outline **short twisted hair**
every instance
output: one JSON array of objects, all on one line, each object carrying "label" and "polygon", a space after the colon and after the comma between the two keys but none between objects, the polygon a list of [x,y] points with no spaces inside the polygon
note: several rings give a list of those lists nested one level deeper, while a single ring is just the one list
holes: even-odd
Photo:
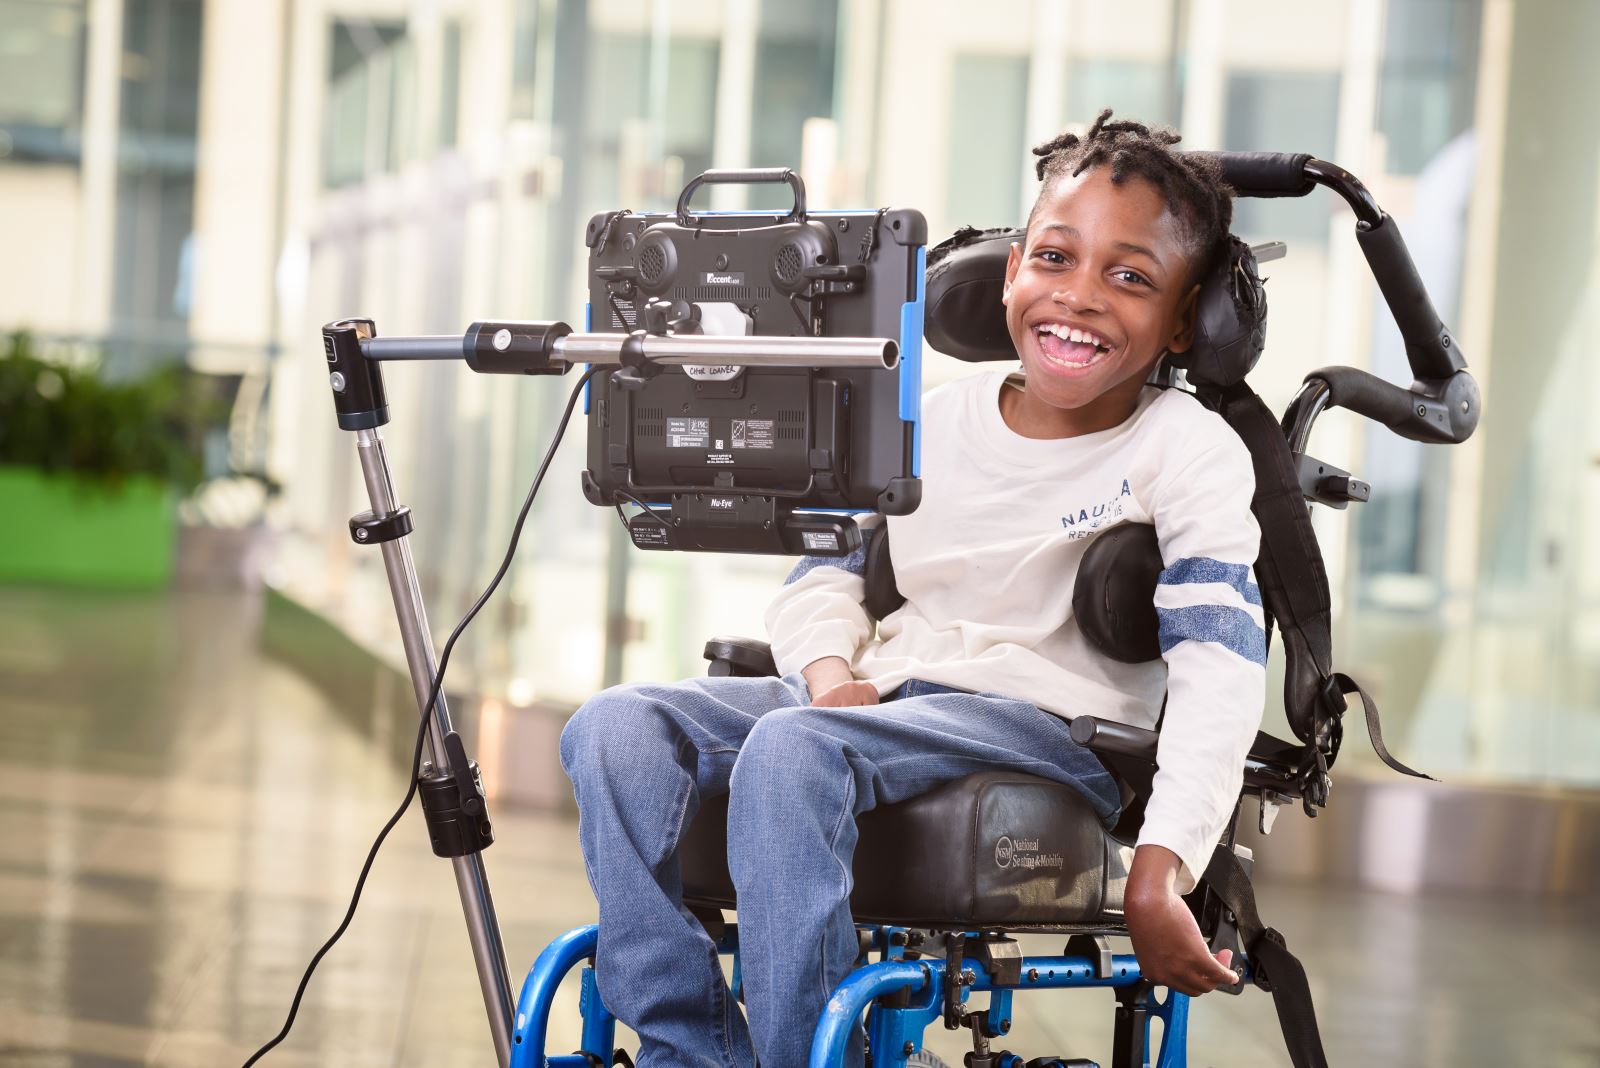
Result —
[{"label": "short twisted hair", "polygon": [[1177,223],[1177,235],[1195,278],[1203,277],[1225,248],[1232,220],[1233,191],[1223,179],[1219,165],[1211,158],[1171,150],[1182,139],[1175,131],[1164,127],[1150,127],[1134,121],[1111,121],[1112,109],[1104,109],[1085,136],[1067,132],[1032,150],[1038,158],[1035,171],[1043,185],[1028,218],[1029,226],[1047,192],[1060,177],[1076,176],[1096,166],[1109,165],[1111,182],[1120,184],[1135,175],[1156,186]]}]

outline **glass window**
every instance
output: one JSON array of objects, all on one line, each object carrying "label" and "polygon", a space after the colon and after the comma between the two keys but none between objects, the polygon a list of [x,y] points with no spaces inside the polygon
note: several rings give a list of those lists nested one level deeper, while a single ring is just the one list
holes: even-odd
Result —
[{"label": "glass window", "polygon": [[124,9],[116,212],[116,233],[113,310],[120,329],[146,340],[183,336],[188,317],[189,272],[194,264],[193,226],[203,8],[201,0],[129,0]]},{"label": "glass window", "polygon": [[365,175],[368,97],[368,69],[364,66],[355,68],[340,76],[330,84],[325,107],[324,126],[323,181],[327,187],[338,187],[360,181]]},{"label": "glass window", "polygon": [[586,201],[594,212],[628,206],[640,210],[673,204],[685,179],[710,167],[720,44],[713,39],[678,37],[665,42],[659,62],[664,64],[665,90],[661,101],[652,98],[651,81],[653,38],[644,34],[596,34],[587,125],[590,154],[584,165],[592,177],[585,187]]},{"label": "glass window", "polygon": [[83,103],[85,28],[84,4],[70,0],[0,0],[0,160],[77,162]]},{"label": "glass window", "polygon": [[439,147],[452,147],[457,144],[460,101],[462,26],[460,19],[447,21],[444,27],[441,42],[439,115],[436,142]]},{"label": "glass window", "polygon": [[1471,125],[1475,103],[1478,40],[1482,18],[1482,0],[1390,0],[1386,9],[1384,54],[1380,69],[1377,126],[1386,139],[1388,171],[1398,174],[1417,174],[1447,144]]},{"label": "glass window", "polygon": [[1067,122],[1089,125],[1103,108],[1111,107],[1118,118],[1133,119],[1151,125],[1177,126],[1182,92],[1177,65],[1173,63],[1126,59],[1102,59],[1076,55],[1070,62],[1066,74],[1067,87],[1064,112]]},{"label": "glass window", "polygon": [[[777,0],[762,0],[757,50],[750,145],[750,167],[799,167],[803,125],[808,118],[833,116],[838,13],[837,0],[800,4]],[[748,204],[751,209],[787,209],[792,198],[788,190],[777,186],[755,186],[750,190]]]},{"label": "glass window", "polygon": [[[408,119],[412,112],[404,106],[399,94],[409,86],[409,79],[398,73],[392,53],[406,33],[405,23],[339,19],[330,25],[327,103],[324,112],[323,183],[331,189],[361,181],[370,174],[393,168],[399,148],[396,141],[405,135],[390,116]],[[400,63],[407,64],[410,52],[406,49]]]},{"label": "glass window", "polygon": [[[1273,71],[1235,71],[1227,79],[1224,145],[1225,150],[1307,152],[1325,159],[1335,158],[1341,74],[1336,71]],[[1299,199],[1241,199],[1236,203],[1234,230],[1247,239],[1265,238],[1326,243],[1334,197],[1322,196]]]},{"label": "glass window", "polygon": [[1026,56],[956,54],[951,65],[947,170],[947,217],[952,227],[963,225],[982,227],[1021,224],[1024,207],[1020,204],[1022,171],[1030,159],[1025,141],[1025,122],[1029,61]]},{"label": "glass window", "polygon": [[512,42],[512,86],[509,112],[513,119],[532,119],[538,116],[536,73],[541,24],[539,16],[540,0],[514,0],[514,26]]},{"label": "glass window", "polygon": [[389,84],[389,91],[386,95],[386,134],[383,154],[384,170],[392,174],[419,155],[417,116],[417,89],[415,48],[410,38],[402,38],[390,46],[383,58],[383,76]]},{"label": "glass window", "polygon": [[[1476,80],[1478,24],[1482,14],[1478,3],[1443,4],[1427,0],[1399,0],[1389,6],[1384,56],[1380,66],[1378,124],[1385,137],[1389,173],[1407,176],[1392,187],[1409,191],[1409,201],[1391,204],[1419,273],[1443,322],[1461,328],[1459,295],[1466,247],[1467,215],[1476,181],[1477,141],[1470,127]],[[1444,549],[1450,451],[1400,439],[1375,423],[1366,426],[1364,461],[1371,474],[1372,498],[1356,517],[1363,597],[1396,606],[1430,607],[1436,602]],[[1371,365],[1375,373],[1393,382],[1412,378],[1401,338],[1382,299],[1375,297]],[[1424,581],[1401,581],[1397,576],[1417,576]]]}]

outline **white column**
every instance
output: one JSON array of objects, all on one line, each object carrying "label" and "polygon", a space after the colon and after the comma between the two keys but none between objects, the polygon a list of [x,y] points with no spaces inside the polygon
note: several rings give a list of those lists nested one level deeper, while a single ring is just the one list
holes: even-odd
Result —
[{"label": "white column", "polygon": [[[201,58],[194,229],[193,304],[190,319],[190,334],[202,340],[261,346],[272,336],[271,297],[278,252],[277,242],[284,31],[283,0],[247,4],[210,0],[205,7]],[[195,352],[198,360],[235,368],[242,354],[233,349],[207,354],[203,348]],[[262,356],[247,356],[253,366]]]},{"label": "white column", "polygon": [[116,226],[115,218],[122,53],[122,0],[89,0],[88,6],[83,150],[76,306],[72,310],[73,322],[87,335],[103,333],[110,323]]},{"label": "white column", "polygon": [[[1492,398],[1492,358],[1503,170],[1506,160],[1506,139],[1513,33],[1513,0],[1489,0],[1484,4],[1473,130],[1477,143],[1473,194],[1467,220],[1467,239],[1458,334],[1483,397]],[[1486,434],[1480,431],[1466,442],[1452,448],[1443,569],[1446,623],[1465,624],[1472,616],[1472,597],[1454,595],[1472,589],[1478,580]]]},{"label": "white column", "polygon": [[1183,108],[1181,119],[1184,147],[1195,149],[1218,149],[1222,147],[1225,101],[1225,34],[1227,14],[1227,0],[1193,0],[1189,11]]},{"label": "white column", "polygon": [[864,206],[883,197],[869,197],[866,182],[872,159],[875,118],[879,104],[876,98],[883,43],[879,38],[883,0],[842,0],[838,14],[842,38],[835,78],[834,111],[839,123],[835,205],[843,207]]},{"label": "white column", "polygon": [[[1344,57],[1336,132],[1335,162],[1374,183],[1381,175],[1384,160],[1373,152],[1378,78],[1384,38],[1384,0],[1353,0],[1346,12]],[[1375,284],[1353,233],[1353,216],[1342,206],[1332,214],[1324,311],[1327,350],[1341,362],[1370,363]],[[1354,599],[1347,580],[1356,573],[1358,562],[1352,559],[1355,525],[1343,514],[1313,508],[1333,598],[1332,609],[1337,618]],[[1318,458],[1351,471],[1362,471],[1362,446],[1368,422],[1341,412],[1330,413],[1318,437]],[[1314,196],[1333,197],[1333,193],[1320,189]]]},{"label": "white column", "polygon": [[[713,148],[713,167],[719,169],[743,168],[750,165],[751,139],[756,55],[759,25],[759,0],[725,0],[724,23],[719,64]],[[711,186],[710,203],[713,209],[722,211],[741,210],[747,205],[747,188],[737,185]]]},{"label": "white column", "polygon": [[[1068,5],[1057,0],[1035,0],[1032,18],[1032,41],[1027,92],[1024,145],[1026,149],[1049,140],[1060,132],[1061,114],[1065,92],[1065,69],[1069,61],[1067,43],[1069,39]],[[1026,208],[1032,205],[1039,188],[1033,167],[1034,157],[1027,155],[1020,176],[1021,187],[1018,202]],[[1021,219],[1006,222],[1020,224]]]}]

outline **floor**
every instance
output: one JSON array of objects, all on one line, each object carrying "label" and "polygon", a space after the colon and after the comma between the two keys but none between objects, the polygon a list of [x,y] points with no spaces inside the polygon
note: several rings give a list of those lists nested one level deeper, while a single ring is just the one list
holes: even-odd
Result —
[{"label": "floor", "polygon": [[[302,677],[258,652],[259,600],[232,592],[132,596],[0,588],[0,1065],[30,1068],[207,1067],[238,1065],[279,1028],[306,959],[339,922],[368,842],[403,792],[403,776]],[[1335,1065],[1600,1066],[1600,902],[1386,895],[1291,884],[1260,887],[1263,910],[1308,965],[1330,1059]],[[489,1066],[494,1060],[452,879],[409,816],[377,859],[354,924],[317,973],[291,1035],[264,1063],[278,1067]],[[552,935],[593,917],[570,819],[502,809],[487,860],[515,980]],[[1196,1004],[1190,1063],[1245,1068],[1286,1065],[1270,998],[1253,989],[1238,999],[1215,994]],[[1020,998],[1009,1046],[1028,1058],[1054,1052],[1109,1061],[1110,995],[1089,992]],[[575,994],[569,990],[551,1049],[575,1046]],[[962,1047],[935,1027],[929,1045],[957,1065]]]}]

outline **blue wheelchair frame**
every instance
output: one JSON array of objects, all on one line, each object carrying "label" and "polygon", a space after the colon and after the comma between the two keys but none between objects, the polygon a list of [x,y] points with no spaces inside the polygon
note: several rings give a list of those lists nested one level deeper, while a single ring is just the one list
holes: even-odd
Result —
[{"label": "blue wheelchair frame", "polygon": [[[947,962],[941,958],[907,959],[905,927],[861,925],[879,959],[872,963],[868,952],[829,999],[813,1039],[808,1068],[834,1068],[843,1063],[848,1041],[864,1015],[873,1068],[904,1068],[910,1056],[922,1050],[924,1030],[942,1016]],[[1138,960],[1129,953],[1110,957],[1109,968],[1085,955],[1022,957],[1018,983],[998,983],[980,960],[961,958],[960,997],[963,1006],[971,993],[989,993],[981,1031],[997,1036],[1010,1032],[1013,992],[1022,990],[1106,987],[1115,990],[1119,1004],[1115,1064],[1144,1068],[1186,1068],[1189,997],[1173,990],[1163,999],[1142,977]],[[550,943],[532,965],[519,995],[513,1032],[512,1068],[591,1068],[612,1063],[616,1022],[600,997],[593,965],[599,927],[590,925],[572,929]],[[582,1033],[579,1051],[552,1056],[547,1053],[548,1028],[557,987],[580,962]],[[729,924],[718,943],[719,952],[733,957],[731,989],[736,998],[741,992],[737,929]],[[1156,1059],[1151,1062],[1149,1023],[1154,1017],[1164,1024]],[[1024,1058],[1007,1052],[997,1059],[998,1068],[1023,1068]]]}]

